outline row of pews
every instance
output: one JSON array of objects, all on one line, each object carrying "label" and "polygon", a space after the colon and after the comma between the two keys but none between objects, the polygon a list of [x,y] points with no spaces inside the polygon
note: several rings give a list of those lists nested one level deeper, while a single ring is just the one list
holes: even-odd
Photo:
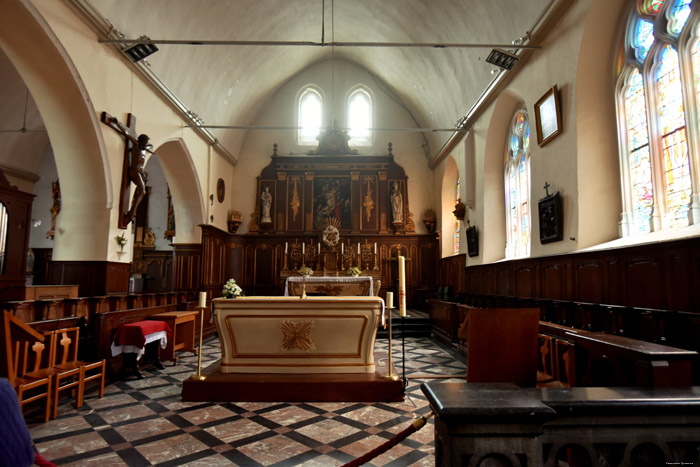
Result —
[{"label": "row of pews", "polygon": [[[195,292],[183,291],[179,292],[168,292],[108,295],[101,296],[66,298],[46,298],[38,300],[21,300],[0,302],[0,308],[39,332],[47,332],[76,327],[80,328],[81,349],[81,358],[93,361],[104,359],[108,360],[108,371],[113,375],[121,365],[120,359],[112,360],[110,349],[111,341],[115,331],[121,325],[143,320],[151,315],[179,310],[195,310],[197,305]],[[205,333],[212,333],[213,326],[209,325],[205,329]],[[205,318],[205,323],[209,324],[208,314]]]},{"label": "row of pews", "polygon": [[[548,300],[538,300],[470,294],[463,294],[450,300],[429,299],[429,312],[434,335],[453,347],[456,351],[468,357],[469,342],[459,332],[471,310],[520,309],[535,309],[539,311],[538,353],[537,358],[538,381],[547,379],[551,382],[555,380],[565,386],[639,386],[644,387],[689,386],[700,381],[700,362],[697,351],[700,347],[700,315],[688,313]],[[493,349],[505,345],[503,341],[496,338],[489,342]],[[522,359],[522,353],[514,352],[513,359]]]}]

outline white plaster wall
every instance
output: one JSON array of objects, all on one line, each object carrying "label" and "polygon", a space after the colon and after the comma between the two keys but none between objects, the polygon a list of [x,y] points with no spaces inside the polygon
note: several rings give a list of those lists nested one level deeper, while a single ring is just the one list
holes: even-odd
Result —
[{"label": "white plaster wall", "polygon": [[[344,61],[323,61],[314,65],[291,79],[277,91],[261,114],[249,122],[240,122],[258,126],[284,126],[296,121],[296,101],[299,90],[310,83],[321,89],[324,99],[324,123],[329,126],[334,117],[338,127],[346,126],[345,101],[348,90],[361,83],[369,88],[374,98],[374,127],[379,128],[414,128],[418,126],[399,99],[385,83],[380,82],[365,70],[350,62]],[[238,232],[246,233],[255,206],[256,178],[270,162],[274,143],[278,143],[278,155],[302,155],[315,148],[311,146],[297,146],[296,141],[296,130],[256,130],[248,133],[234,174],[230,209],[239,209],[243,215],[243,223]],[[373,145],[366,147],[356,147],[359,157],[370,155],[386,155],[388,143],[392,142],[395,162],[404,168],[408,177],[408,194],[410,209],[413,213],[417,233],[426,233],[425,227],[421,221],[425,210],[433,206],[432,186],[433,174],[428,168],[428,161],[422,149],[425,140],[417,132],[401,131],[375,131]]]},{"label": "white plaster wall", "polygon": [[[196,171],[196,178],[186,182],[198,184],[203,197],[215,189],[215,180],[212,188],[210,172],[231,173],[233,168],[219,156],[210,154],[209,145],[191,130],[183,128],[185,123],[150,87],[114,49],[107,45],[98,43],[96,35],[64,3],[50,0],[34,0],[34,4],[50,25],[69,55],[84,82],[97,119],[103,110],[125,122],[127,113],[133,113],[137,118],[136,132],[148,134],[154,147],[158,147],[168,140],[177,139],[183,140]],[[101,243],[108,243],[107,260],[127,262],[131,260],[131,254],[117,255],[118,247],[112,238],[121,232],[117,227],[119,190],[124,146],[123,138],[106,125],[100,124],[99,129],[108,155],[108,172],[111,180],[114,203],[110,216],[110,230]],[[201,230],[197,229],[183,229],[187,234],[179,235],[177,241],[181,243],[200,242]],[[192,219],[179,219],[180,222],[199,223],[206,221],[197,210],[193,210]],[[215,215],[214,226],[225,228],[226,215]],[[129,242],[124,250],[129,253],[133,242]],[[76,253],[68,251],[63,256],[69,258]],[[204,200],[200,199],[197,204],[204,206]],[[60,161],[56,161],[61,173]]]},{"label": "white plaster wall", "polygon": [[[53,248],[54,244],[54,240],[46,237],[46,233],[50,230],[52,216],[50,210],[53,205],[53,200],[52,183],[58,179],[58,175],[52,150],[49,147],[45,152],[44,156],[41,160],[38,171],[39,178],[32,189],[35,196],[32,206],[32,222],[30,226],[30,233],[29,248]],[[42,223],[37,226],[33,225],[38,221]]]}]

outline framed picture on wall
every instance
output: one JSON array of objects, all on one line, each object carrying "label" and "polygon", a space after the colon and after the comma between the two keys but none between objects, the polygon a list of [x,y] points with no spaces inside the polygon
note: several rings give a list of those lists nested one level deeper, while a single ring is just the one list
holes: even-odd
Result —
[{"label": "framed picture on wall", "polygon": [[539,200],[538,206],[539,210],[540,232],[540,243],[544,244],[563,240],[563,223],[562,200],[558,191]]},{"label": "framed picture on wall", "polygon": [[468,256],[473,257],[478,256],[478,232],[476,226],[470,226],[466,231],[467,238],[467,242]]},{"label": "framed picture on wall", "polygon": [[535,117],[538,146],[542,147],[561,133],[562,129],[562,122],[559,93],[556,84],[550,89],[535,103]]}]

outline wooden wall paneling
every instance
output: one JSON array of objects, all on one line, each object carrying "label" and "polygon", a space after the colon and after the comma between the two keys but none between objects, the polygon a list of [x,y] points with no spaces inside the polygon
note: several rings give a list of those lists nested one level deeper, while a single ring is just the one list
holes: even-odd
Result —
[{"label": "wooden wall paneling", "polygon": [[244,250],[242,245],[229,240],[227,244],[226,259],[227,257],[226,265],[227,269],[226,274],[227,280],[231,278],[235,279],[237,283],[244,284],[245,279],[244,272]]},{"label": "wooden wall paneling", "polygon": [[360,181],[360,212],[360,230],[363,232],[378,232],[378,195],[378,189],[377,176],[373,175],[362,175]]},{"label": "wooden wall paneling", "polygon": [[510,264],[505,264],[497,268],[498,279],[497,288],[496,294],[502,296],[510,296],[514,294],[512,292],[513,288],[512,284],[513,276],[513,266]]},{"label": "wooden wall paneling", "polygon": [[437,247],[436,242],[432,241],[420,243],[420,248],[418,254],[418,259],[420,275],[420,284],[424,287],[433,288],[437,286],[435,272],[437,269]]},{"label": "wooden wall paneling", "polygon": [[513,274],[513,287],[512,292],[507,294],[509,296],[513,296],[531,298],[539,295],[539,284],[538,275],[539,267],[537,261],[527,261],[529,262],[521,263],[514,267]]},{"label": "wooden wall paneling", "polygon": [[273,295],[275,291],[278,287],[277,283],[279,278],[274,276],[274,270],[273,266],[274,258],[274,251],[268,242],[255,245],[254,256],[254,263],[253,284],[255,295]]},{"label": "wooden wall paneling", "polygon": [[680,310],[688,311],[692,309],[692,293],[693,283],[689,280],[692,276],[692,258],[691,253],[687,247],[679,248],[669,248],[664,253],[665,258],[664,262],[666,266],[665,274],[666,282],[665,286],[666,294],[665,300],[667,309]]},{"label": "wooden wall paneling", "polygon": [[7,217],[7,225],[4,262],[4,269],[0,275],[0,299],[7,300],[14,300],[21,299],[26,279],[27,254],[29,242],[29,229],[31,220],[32,204],[35,195],[20,191],[9,183],[4,174],[0,170],[0,202],[5,206]]},{"label": "wooden wall paneling", "polygon": [[313,233],[314,225],[314,211],[313,213],[314,208],[313,204],[314,200],[313,196],[315,180],[315,173],[310,171],[304,173],[304,199],[309,201],[303,204],[305,209],[304,214],[304,232],[308,234]]},{"label": "wooden wall paneling", "polygon": [[606,270],[603,258],[587,258],[575,261],[575,267],[576,271],[575,275],[576,279],[575,291],[573,299],[577,301],[589,303],[604,303],[606,295],[605,291],[606,287]]},{"label": "wooden wall paneling", "polygon": [[379,194],[388,193],[388,172],[384,170],[378,170],[378,189],[377,204],[379,215],[379,223],[380,233],[383,234],[389,233],[389,227],[391,223],[391,219],[388,218],[387,213],[390,208],[388,196],[379,196]]},{"label": "wooden wall paneling", "polygon": [[665,301],[665,287],[664,266],[658,257],[653,256],[649,254],[640,254],[641,252],[632,251],[630,254],[624,256],[622,262],[626,297],[625,297],[627,305],[648,308],[664,308],[666,304]]},{"label": "wooden wall paneling", "polygon": [[498,294],[498,265],[487,265],[487,267],[483,268],[484,282],[484,288],[483,293],[486,294],[494,295]]},{"label": "wooden wall paneling", "polygon": [[130,274],[130,263],[108,262],[106,264],[105,293],[109,294],[118,293],[128,293]]},{"label": "wooden wall paneling", "polygon": [[541,289],[540,297],[545,299],[562,300],[566,298],[566,271],[562,264],[558,261],[552,260],[543,260],[540,267],[541,275]]},{"label": "wooden wall paneling", "polygon": [[173,288],[177,291],[194,291],[200,289],[202,246],[201,244],[173,244],[174,266],[174,283]]},{"label": "wooden wall paneling", "polygon": [[101,261],[51,261],[49,281],[53,284],[60,285],[79,285],[79,296],[92,296],[119,293],[126,293],[128,289],[130,264]]},{"label": "wooden wall paneling", "polygon": [[290,174],[286,180],[286,191],[287,195],[286,210],[286,229],[288,233],[293,232],[304,232],[304,217],[306,200],[304,186],[304,179],[303,175],[295,174]]}]

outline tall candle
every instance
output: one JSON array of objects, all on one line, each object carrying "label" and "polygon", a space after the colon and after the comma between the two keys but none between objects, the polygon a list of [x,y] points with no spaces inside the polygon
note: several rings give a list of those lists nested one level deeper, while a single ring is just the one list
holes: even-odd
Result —
[{"label": "tall candle", "polygon": [[399,256],[398,270],[399,272],[399,308],[400,316],[405,317],[406,315],[406,299],[405,276],[405,256]]},{"label": "tall candle", "polygon": [[390,309],[393,308],[393,292],[387,292],[386,295],[386,307]]},{"label": "tall candle", "polygon": [[360,244],[358,241],[357,246],[357,252],[359,256],[360,253]]},{"label": "tall candle", "polygon": [[319,242],[318,244],[318,254],[320,254],[321,250],[321,246]]},{"label": "tall candle", "polygon": [[375,241],[374,246],[374,253],[376,256],[377,252],[377,244]]},{"label": "tall candle", "polygon": [[302,254],[305,254],[305,243],[302,243]]},{"label": "tall candle", "polygon": [[288,252],[288,242],[285,242],[285,249],[284,251],[286,255]]},{"label": "tall candle", "polygon": [[344,244],[341,243],[341,254],[344,254]]},{"label": "tall candle", "polygon": [[200,292],[199,295],[199,307],[201,308],[205,308],[206,306],[206,301],[207,293],[205,292]]}]

